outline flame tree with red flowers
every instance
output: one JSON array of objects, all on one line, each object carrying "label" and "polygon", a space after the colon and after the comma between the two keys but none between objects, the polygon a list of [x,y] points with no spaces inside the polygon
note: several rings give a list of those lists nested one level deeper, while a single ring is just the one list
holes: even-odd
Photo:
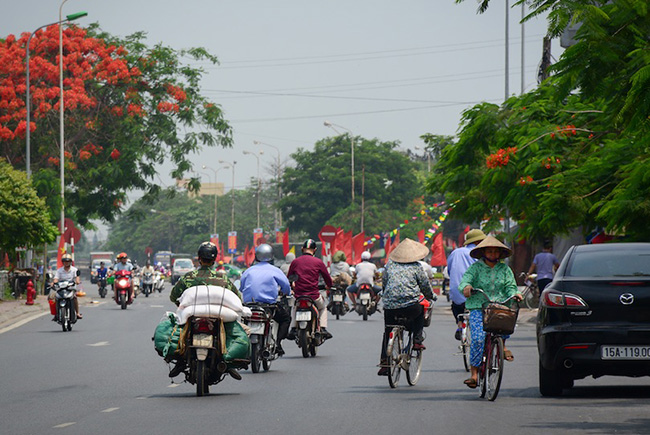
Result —
[{"label": "flame tree with red flowers", "polygon": [[[188,155],[200,151],[201,145],[231,147],[232,143],[231,129],[218,106],[200,94],[201,70],[182,63],[180,58],[217,63],[217,59],[201,47],[179,51],[160,45],[147,47],[144,33],[137,33],[122,39],[106,34],[96,24],[86,28],[73,26],[63,29],[63,46],[65,117],[66,213],[82,226],[90,219],[113,221],[130,190],[137,189],[145,191],[145,199],[155,199],[161,190],[155,179],[159,165],[166,161],[172,164],[171,176],[179,179],[192,168]],[[33,36],[30,46],[31,144],[33,183],[40,196],[45,197],[55,219],[59,209],[59,111],[58,26],[53,25]],[[11,35],[0,41],[0,147],[2,154],[14,168],[25,169],[26,95],[26,44],[30,34],[24,33],[19,37]],[[190,187],[198,188],[198,181],[194,180]]]},{"label": "flame tree with red flowers", "polygon": [[[565,51],[560,59],[551,69],[552,75],[535,90],[509,99],[500,106],[486,103],[477,105],[464,112],[457,144],[446,147],[428,182],[428,192],[444,192],[447,202],[459,201],[450,216],[470,221],[489,219],[488,229],[498,227],[506,212],[520,224],[517,235],[529,238],[541,238],[569,232],[580,226],[587,232],[597,227],[628,236],[628,240],[649,240],[650,233],[650,140],[650,58],[647,54],[650,23],[646,0],[568,2],[531,0],[524,2],[533,8],[531,17],[549,9],[549,35],[555,36],[565,28],[572,16],[580,16],[582,24],[576,35],[577,43]],[[489,1],[482,1],[481,10],[488,6]]]}]

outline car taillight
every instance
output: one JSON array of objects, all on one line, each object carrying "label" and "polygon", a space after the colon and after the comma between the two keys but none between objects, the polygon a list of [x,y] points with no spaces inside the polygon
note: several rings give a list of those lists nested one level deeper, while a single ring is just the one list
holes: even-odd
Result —
[{"label": "car taillight", "polygon": [[213,331],[214,327],[213,323],[210,320],[206,319],[196,319],[193,323],[193,331],[196,332],[206,333],[210,333]]},{"label": "car taillight", "polygon": [[566,293],[562,293],[550,290],[546,290],[542,293],[541,298],[543,305],[554,308],[569,308],[567,307],[576,308],[586,308],[589,306],[579,296],[571,294]]},{"label": "car taillight", "polygon": [[305,300],[306,299],[302,299],[298,301],[298,303],[297,307],[300,308],[309,308],[310,306],[310,305],[309,301]]}]

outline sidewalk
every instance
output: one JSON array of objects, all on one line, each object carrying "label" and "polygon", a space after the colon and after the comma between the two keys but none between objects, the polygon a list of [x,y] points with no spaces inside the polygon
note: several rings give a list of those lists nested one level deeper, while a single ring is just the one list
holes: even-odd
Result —
[{"label": "sidewalk", "polygon": [[[15,300],[11,299],[7,300],[0,300],[0,329],[25,319],[44,313],[49,313],[50,309],[47,296],[39,295],[35,300],[33,305],[25,305],[26,299]],[[87,296],[79,298],[80,306],[82,307],[94,303],[93,299]]]}]

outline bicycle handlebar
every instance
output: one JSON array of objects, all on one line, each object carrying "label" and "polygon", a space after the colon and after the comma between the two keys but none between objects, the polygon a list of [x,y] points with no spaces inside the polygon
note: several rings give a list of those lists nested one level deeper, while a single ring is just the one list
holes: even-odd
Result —
[{"label": "bicycle handlebar", "polygon": [[489,303],[495,303],[503,305],[505,305],[513,299],[516,299],[516,296],[520,293],[516,293],[505,300],[500,302],[500,301],[491,300],[489,297],[482,289],[478,288],[472,288],[471,290],[471,294],[481,293],[486,299]]}]

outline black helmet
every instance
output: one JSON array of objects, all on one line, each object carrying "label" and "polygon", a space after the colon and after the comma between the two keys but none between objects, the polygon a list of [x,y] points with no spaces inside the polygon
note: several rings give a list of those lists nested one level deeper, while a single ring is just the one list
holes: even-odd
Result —
[{"label": "black helmet", "polygon": [[210,261],[214,261],[218,255],[218,251],[217,247],[214,243],[207,241],[209,242],[203,242],[199,247],[197,255],[199,259]]},{"label": "black helmet", "polygon": [[255,250],[255,256],[258,262],[272,262],[273,258],[273,248],[268,244],[260,244]]},{"label": "black helmet", "polygon": [[302,249],[314,249],[314,251],[317,247],[316,242],[312,239],[307,239],[304,243],[302,247]]}]

